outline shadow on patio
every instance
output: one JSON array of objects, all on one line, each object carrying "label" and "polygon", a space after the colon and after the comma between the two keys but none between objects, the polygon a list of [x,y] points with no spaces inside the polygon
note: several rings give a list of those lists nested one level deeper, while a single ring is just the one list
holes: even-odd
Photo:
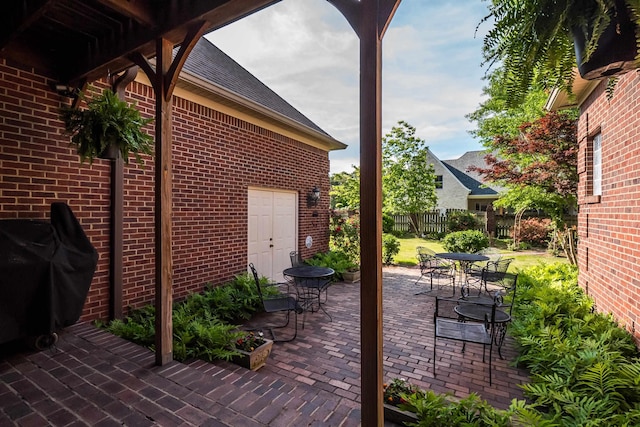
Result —
[{"label": "shadow on patio", "polygon": [[[359,299],[360,284],[335,284],[330,288],[327,309],[333,317],[332,322],[322,313],[307,313],[305,325],[294,342],[275,344],[266,366],[255,373],[223,361],[212,364],[197,360],[186,363],[173,362],[163,367],[154,367],[154,354],[148,350],[86,324],[75,325],[62,332],[57,349],[39,352],[5,352],[0,363],[0,425],[115,425],[308,426],[360,426]],[[496,407],[507,408],[512,398],[523,398],[518,385],[527,380],[526,372],[508,365],[515,355],[512,341],[508,337],[503,348],[504,361],[494,355],[493,387],[488,384],[488,364],[482,362],[481,346],[469,344],[462,355],[460,342],[438,341],[437,364],[438,376],[434,379],[430,358],[432,354],[434,297],[430,294],[414,296],[420,288],[414,284],[419,274],[417,269],[391,267],[384,270],[384,378],[404,377],[421,387],[462,397],[474,392]]]}]

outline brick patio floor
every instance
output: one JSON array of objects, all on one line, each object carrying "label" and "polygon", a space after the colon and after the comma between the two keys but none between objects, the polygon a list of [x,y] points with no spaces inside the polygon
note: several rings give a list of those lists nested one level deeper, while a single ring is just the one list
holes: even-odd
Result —
[{"label": "brick patio floor", "polygon": [[[322,313],[306,313],[304,327],[294,342],[275,344],[267,365],[255,373],[226,362],[207,363],[197,360],[186,363],[173,362],[163,367],[154,367],[154,354],[148,350],[113,336],[86,323],[72,326],[61,333],[57,348],[40,352],[4,350],[0,360],[0,425],[40,426],[44,425],[67,426],[83,425],[110,426],[182,425],[225,426],[359,426],[360,421],[359,284],[336,284],[330,288],[327,308],[333,321]],[[402,376],[422,387],[463,397],[474,391],[496,407],[505,408],[513,398],[523,398],[518,385],[527,381],[526,372],[509,365],[515,354],[512,341],[508,338],[503,349],[504,361],[495,356],[493,386],[488,384],[488,365],[482,362],[482,348],[469,343],[463,355],[460,343],[438,340],[435,379],[432,367],[434,295],[413,295],[422,288],[413,284],[419,275],[417,269],[392,267],[384,270],[384,380]],[[252,324],[262,324],[265,320],[257,317]],[[442,288],[441,294],[451,293],[451,288]]]}]

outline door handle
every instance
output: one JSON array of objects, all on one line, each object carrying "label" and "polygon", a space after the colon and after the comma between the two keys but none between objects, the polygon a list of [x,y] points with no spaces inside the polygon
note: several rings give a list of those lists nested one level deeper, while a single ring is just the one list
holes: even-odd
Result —
[{"label": "door handle", "polygon": [[269,245],[270,249],[271,248],[275,246],[272,244]]}]

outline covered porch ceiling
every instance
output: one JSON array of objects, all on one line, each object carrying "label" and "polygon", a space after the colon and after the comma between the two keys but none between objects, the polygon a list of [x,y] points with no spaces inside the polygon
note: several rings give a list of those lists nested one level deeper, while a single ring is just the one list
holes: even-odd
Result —
[{"label": "covered porch ceiling", "polygon": [[156,54],[156,39],[161,38],[168,40],[176,45],[180,44],[193,26],[206,22],[205,32],[209,32],[275,3],[280,0],[4,0],[0,8],[0,55],[8,60],[34,68],[37,72],[57,82],[77,86],[86,81],[91,81],[117,73],[133,65],[132,55],[137,52],[148,59]]}]

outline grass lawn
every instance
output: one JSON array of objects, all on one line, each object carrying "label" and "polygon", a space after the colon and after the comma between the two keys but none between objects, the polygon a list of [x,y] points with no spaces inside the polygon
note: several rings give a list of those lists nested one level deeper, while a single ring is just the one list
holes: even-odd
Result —
[{"label": "grass lawn", "polygon": [[[556,257],[543,250],[517,251],[512,251],[505,249],[498,249],[503,257],[511,257],[515,258],[509,267],[509,271],[514,271],[535,265],[559,262],[563,263],[567,263],[566,257]],[[399,238],[401,244],[399,253],[395,256],[394,260],[395,264],[407,266],[417,265],[416,254],[416,246],[424,246],[436,252],[444,252],[441,242],[436,240],[431,240],[413,237],[415,238]]]}]

